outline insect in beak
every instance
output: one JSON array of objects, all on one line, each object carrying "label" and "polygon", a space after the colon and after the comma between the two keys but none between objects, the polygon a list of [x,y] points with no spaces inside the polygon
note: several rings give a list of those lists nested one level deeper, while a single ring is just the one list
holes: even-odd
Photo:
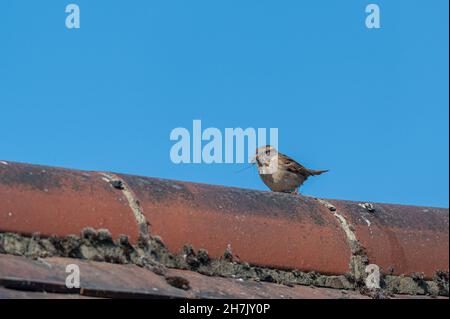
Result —
[{"label": "insect in beak", "polygon": [[241,172],[250,168],[255,165],[257,160],[257,156],[256,155],[250,160],[249,164],[250,162],[250,165],[241,169],[236,172],[237,173]]}]

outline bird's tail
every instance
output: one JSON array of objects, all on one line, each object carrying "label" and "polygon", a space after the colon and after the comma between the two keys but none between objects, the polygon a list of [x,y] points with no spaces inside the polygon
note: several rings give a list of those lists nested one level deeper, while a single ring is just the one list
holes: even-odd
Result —
[{"label": "bird's tail", "polygon": [[310,174],[314,176],[315,175],[319,175],[327,172],[330,170],[309,170]]}]

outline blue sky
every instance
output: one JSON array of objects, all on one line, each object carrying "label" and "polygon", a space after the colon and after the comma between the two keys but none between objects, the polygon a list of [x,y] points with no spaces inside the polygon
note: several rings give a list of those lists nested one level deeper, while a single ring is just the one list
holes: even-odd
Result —
[{"label": "blue sky", "polygon": [[[420,1],[415,0],[373,1],[381,7],[381,30],[365,28],[365,7],[371,1],[293,1],[236,0],[142,1],[41,1],[7,0],[0,2],[0,159],[89,170],[103,170],[256,189],[266,189],[254,169],[236,173],[244,165],[230,164],[173,164],[168,154],[174,142],[169,139],[170,131],[177,127],[191,128],[193,119],[201,119],[203,127],[279,128],[279,149],[308,167],[331,170],[327,174],[309,179],[302,189],[303,193],[319,197],[448,207],[449,181],[448,0]],[[72,2],[81,8],[81,29],[68,31],[65,26],[65,6]]]}]

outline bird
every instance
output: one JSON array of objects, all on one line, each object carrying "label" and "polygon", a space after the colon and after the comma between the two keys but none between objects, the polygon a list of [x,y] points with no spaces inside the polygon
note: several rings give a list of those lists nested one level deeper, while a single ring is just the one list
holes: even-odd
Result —
[{"label": "bird", "polygon": [[257,165],[259,175],[261,179],[272,191],[277,192],[291,193],[298,194],[300,186],[306,181],[308,177],[322,174],[330,170],[313,170],[305,167],[286,155],[278,152],[276,148],[270,145],[266,145],[257,148],[255,156],[251,162]]}]

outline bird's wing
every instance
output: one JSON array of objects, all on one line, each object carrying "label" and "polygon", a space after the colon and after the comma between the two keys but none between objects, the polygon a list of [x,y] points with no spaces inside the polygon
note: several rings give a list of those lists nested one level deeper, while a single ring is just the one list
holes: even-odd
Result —
[{"label": "bird's wing", "polygon": [[311,174],[309,170],[291,158],[283,154],[279,153],[279,160],[285,164],[287,170],[294,173],[302,175],[306,177],[310,176]]}]

